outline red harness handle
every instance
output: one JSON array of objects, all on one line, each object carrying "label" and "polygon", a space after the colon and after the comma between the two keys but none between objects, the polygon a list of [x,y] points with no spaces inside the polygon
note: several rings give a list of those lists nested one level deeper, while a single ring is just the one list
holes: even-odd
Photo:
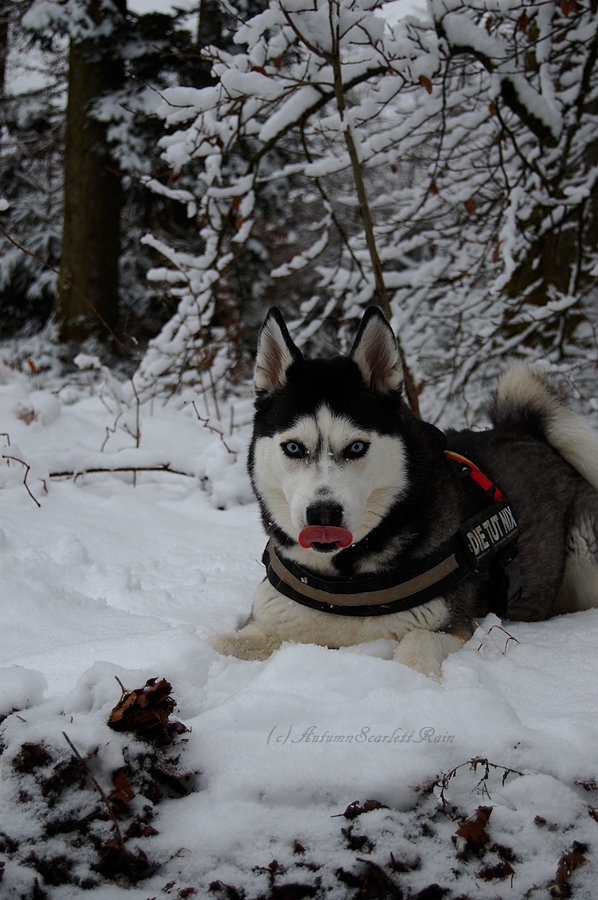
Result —
[{"label": "red harness handle", "polygon": [[501,491],[475,464],[465,457],[452,451],[445,451],[445,455],[449,458],[466,466],[469,468],[469,475],[486,493],[494,487],[493,500],[496,502],[502,499],[503,495]]}]

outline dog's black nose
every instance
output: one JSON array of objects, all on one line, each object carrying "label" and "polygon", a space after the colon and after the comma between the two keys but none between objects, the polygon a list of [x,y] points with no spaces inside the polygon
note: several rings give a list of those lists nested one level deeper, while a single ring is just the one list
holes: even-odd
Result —
[{"label": "dog's black nose", "polygon": [[340,504],[328,502],[319,502],[309,506],[306,511],[307,525],[337,526],[341,526],[343,519],[343,509]]}]

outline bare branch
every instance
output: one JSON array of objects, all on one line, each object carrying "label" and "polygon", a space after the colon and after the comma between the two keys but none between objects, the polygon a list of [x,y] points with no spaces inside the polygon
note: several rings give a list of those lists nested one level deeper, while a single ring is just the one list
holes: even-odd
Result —
[{"label": "bare branch", "polygon": [[24,467],[25,471],[23,479],[23,484],[31,498],[39,509],[41,505],[31,491],[27,482],[27,480],[30,470],[30,466],[25,462],[23,460],[11,455],[6,454],[2,454],[2,459],[9,461],[13,461],[18,463]]},{"label": "bare branch", "polygon": [[154,466],[128,466],[100,467],[96,466],[87,468],[83,467],[77,470],[67,470],[50,472],[49,478],[77,478],[81,476],[89,474],[110,473],[123,473],[128,472],[132,473],[149,472],[167,473],[184,477],[192,478],[196,478],[195,474],[172,468],[169,464],[163,464]]}]

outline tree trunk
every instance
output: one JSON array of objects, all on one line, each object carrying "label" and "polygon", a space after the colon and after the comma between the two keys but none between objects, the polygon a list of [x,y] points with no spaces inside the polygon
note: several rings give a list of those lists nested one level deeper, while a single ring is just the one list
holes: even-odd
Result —
[{"label": "tree trunk", "polygon": [[[91,106],[101,95],[121,87],[124,80],[122,67],[90,41],[78,43],[71,41],[69,57],[69,74],[64,163],[64,178],[65,182],[63,240],[60,277],[54,312],[62,340],[82,340],[91,334],[112,334],[118,319],[118,270],[120,243],[121,184],[110,160],[106,136],[106,125],[89,115]],[[90,13],[97,22],[100,3],[92,0]]]},{"label": "tree trunk", "polygon": [[8,50],[8,42],[9,20],[10,12],[7,0],[0,0],[0,96],[4,96],[5,88],[6,61]]}]

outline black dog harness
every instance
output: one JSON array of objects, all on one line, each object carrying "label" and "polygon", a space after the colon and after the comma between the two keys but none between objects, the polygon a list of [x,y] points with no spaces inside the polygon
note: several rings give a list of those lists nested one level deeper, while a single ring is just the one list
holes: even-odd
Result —
[{"label": "black dog harness", "polygon": [[519,567],[517,542],[519,528],[510,505],[498,487],[473,463],[456,453],[446,450],[446,456],[456,464],[467,488],[473,494],[481,510],[464,523],[453,536],[430,555],[378,575],[353,575],[349,577],[320,577],[294,562],[280,559],[271,541],[266,547],[263,558],[268,580],[283,595],[305,606],[333,614],[358,617],[383,615],[409,610],[441,596],[469,578],[488,582],[491,598],[491,611],[504,616],[508,602],[520,594],[522,585]]}]

